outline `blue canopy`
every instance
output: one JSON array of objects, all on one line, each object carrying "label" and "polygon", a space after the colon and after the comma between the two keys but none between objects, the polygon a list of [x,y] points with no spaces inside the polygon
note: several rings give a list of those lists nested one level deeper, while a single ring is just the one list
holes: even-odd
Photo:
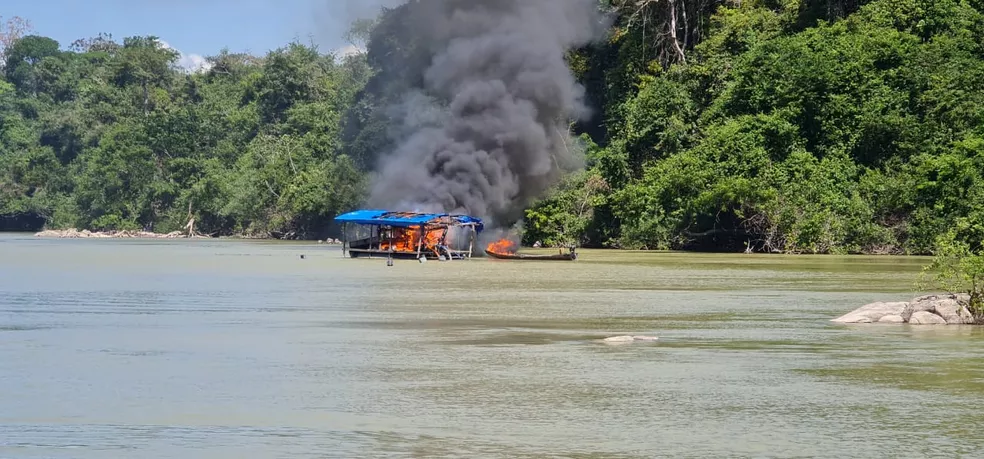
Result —
[{"label": "blue canopy", "polygon": [[358,210],[335,217],[335,221],[339,222],[369,225],[384,225],[396,227],[415,227],[430,222],[435,219],[449,217],[461,224],[475,223],[477,232],[481,232],[484,227],[482,220],[475,217],[464,215],[407,212],[402,212],[382,210]]}]

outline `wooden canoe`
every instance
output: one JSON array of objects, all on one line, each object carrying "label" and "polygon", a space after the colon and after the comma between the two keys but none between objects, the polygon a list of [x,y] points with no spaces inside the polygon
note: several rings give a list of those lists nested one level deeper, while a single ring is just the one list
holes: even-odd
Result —
[{"label": "wooden canoe", "polygon": [[566,253],[546,255],[522,254],[517,253],[513,254],[504,254],[492,252],[486,250],[485,253],[492,258],[514,260],[536,260],[559,261],[573,261],[577,259],[577,254],[573,251]]}]

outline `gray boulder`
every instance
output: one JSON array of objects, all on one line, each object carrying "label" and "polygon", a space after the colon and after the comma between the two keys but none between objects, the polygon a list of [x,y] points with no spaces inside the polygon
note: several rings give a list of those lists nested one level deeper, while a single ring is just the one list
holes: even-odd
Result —
[{"label": "gray boulder", "polygon": [[926,296],[918,297],[909,302],[903,311],[901,315],[906,322],[910,322],[913,314],[917,312],[931,312],[935,310],[937,302],[947,298],[939,295],[928,295]]},{"label": "gray boulder", "polygon": [[869,323],[878,322],[883,318],[887,316],[901,316],[909,303],[903,302],[876,302],[864,306],[837,318],[831,320],[832,322],[843,323]]},{"label": "gray boulder", "polygon": [[831,320],[835,322],[842,323],[907,323],[915,325],[952,324],[973,324],[977,323],[967,307],[969,300],[969,294],[935,294],[917,297],[908,302],[879,302],[866,305],[840,317]]},{"label": "gray boulder", "polygon": [[901,315],[887,315],[879,319],[877,323],[893,323],[897,324],[904,323],[904,321]]},{"label": "gray boulder", "polygon": [[940,316],[928,311],[923,310],[914,312],[909,319],[907,323],[914,325],[946,325],[947,321]]},{"label": "gray boulder", "polygon": [[970,324],[974,323],[974,319],[969,310],[955,299],[943,299],[936,302],[933,312],[943,318],[949,324]]}]

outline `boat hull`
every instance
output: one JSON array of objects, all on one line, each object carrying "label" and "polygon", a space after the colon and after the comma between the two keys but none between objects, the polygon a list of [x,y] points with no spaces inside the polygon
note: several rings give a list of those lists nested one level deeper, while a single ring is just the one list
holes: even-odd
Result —
[{"label": "boat hull", "polygon": [[576,253],[548,255],[518,254],[503,254],[487,251],[486,249],[485,254],[492,258],[507,260],[530,260],[553,261],[575,261],[577,257]]}]

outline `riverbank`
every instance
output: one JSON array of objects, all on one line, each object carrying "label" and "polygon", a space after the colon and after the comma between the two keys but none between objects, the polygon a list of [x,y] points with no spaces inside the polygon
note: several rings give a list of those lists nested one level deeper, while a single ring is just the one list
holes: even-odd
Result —
[{"label": "riverbank", "polygon": [[98,231],[80,230],[72,228],[63,230],[45,230],[35,233],[35,237],[54,238],[131,238],[164,239],[189,238],[209,238],[208,236],[200,235],[190,235],[186,232],[176,231],[164,234],[144,231],[133,231],[129,230],[113,231]]},{"label": "riverbank", "polygon": [[[176,231],[168,233],[160,233],[132,230],[119,230],[97,231],[71,228],[58,230],[51,229],[38,231],[33,233],[35,237],[48,238],[90,238],[181,239],[207,239],[262,240],[276,241],[289,240],[314,242],[321,244],[342,245],[342,240],[330,238],[324,239],[295,239],[287,237],[280,237],[275,234],[260,235],[254,234],[239,234],[218,236],[195,233],[192,237],[184,231]],[[676,253],[707,256],[722,255],[763,255],[809,257],[831,257],[835,258],[852,257],[871,257],[886,258],[895,257],[918,258],[927,256],[922,254],[913,254],[903,255],[895,253],[882,252],[872,253],[788,253],[766,252],[694,250],[668,250],[634,249],[619,247],[602,247],[586,246],[577,248],[578,251],[589,250],[635,253],[639,252],[650,253]],[[541,251],[548,254],[557,249],[570,249],[565,245],[542,245],[520,246],[519,251]]]},{"label": "riverbank", "polygon": [[[212,236],[200,234],[191,234],[181,231],[175,231],[168,233],[158,233],[145,231],[125,230],[100,231],[80,230],[73,228],[60,230],[43,230],[34,234],[35,237],[44,238],[67,238],[71,239],[86,238],[117,238],[164,239],[212,239]],[[276,239],[251,236],[228,236],[222,238],[233,239]],[[328,244],[341,244],[341,241],[330,238],[326,240],[318,240],[317,243]]]}]

